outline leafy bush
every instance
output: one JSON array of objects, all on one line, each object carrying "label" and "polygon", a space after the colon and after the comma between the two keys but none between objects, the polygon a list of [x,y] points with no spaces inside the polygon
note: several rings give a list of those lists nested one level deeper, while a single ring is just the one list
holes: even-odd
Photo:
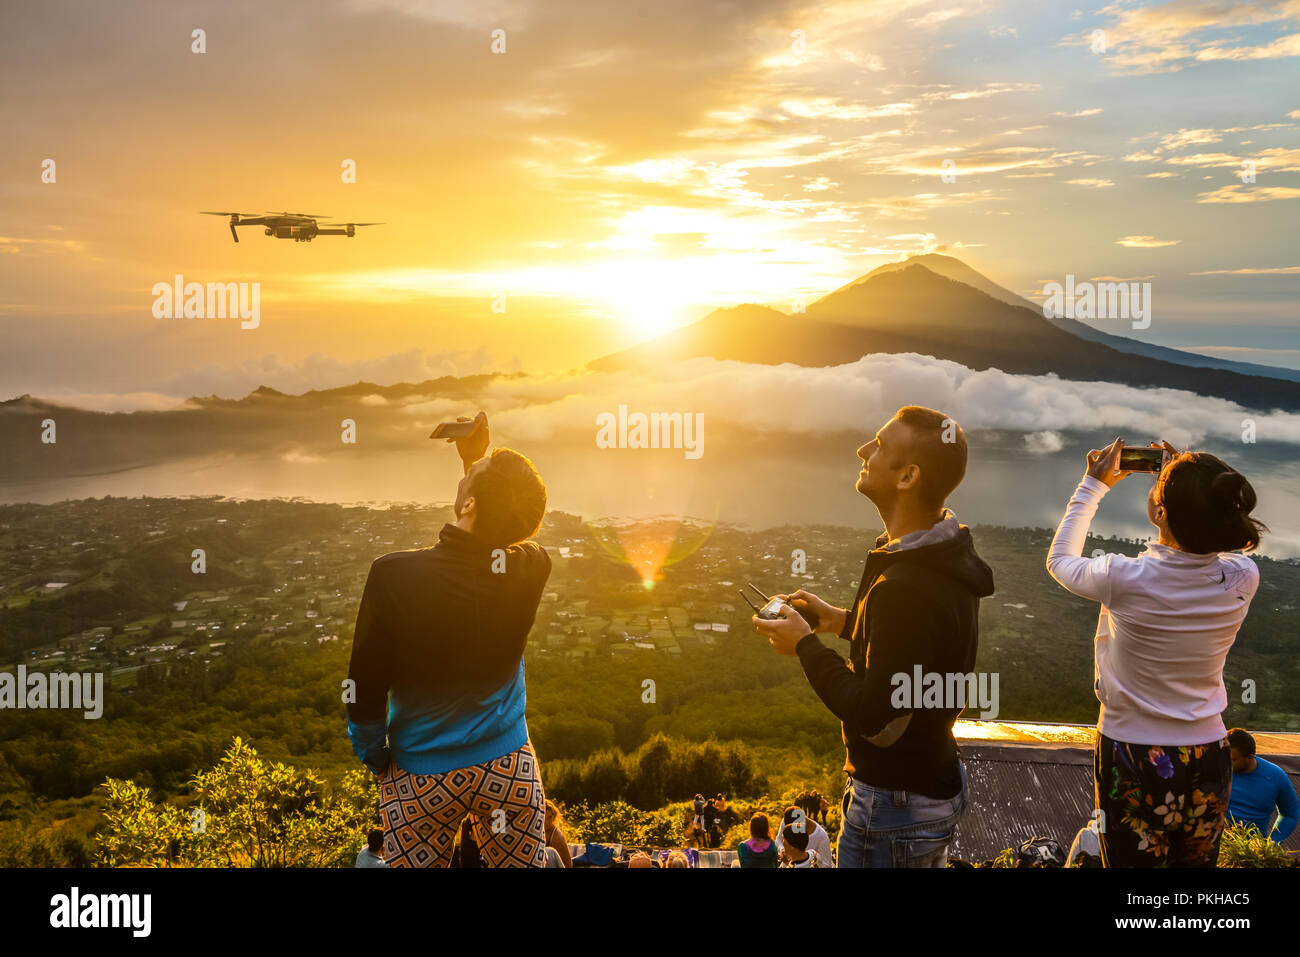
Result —
[{"label": "leafy bush", "polygon": [[585,802],[561,808],[566,836],[573,843],[616,843],[634,846],[659,847],[675,847],[681,845],[688,812],[687,805],[670,806],[653,811],[642,811],[622,801],[615,801],[591,805]]},{"label": "leafy bush", "polygon": [[[591,803],[585,801],[561,807],[566,835],[572,843],[598,842],[663,848],[683,846],[687,828],[693,816],[692,801],[672,803],[653,811],[644,811],[622,800]],[[801,789],[790,789],[778,798],[766,797],[732,800],[727,804],[736,816],[736,822],[724,835],[719,848],[732,849],[749,837],[749,822],[753,814],[759,812],[767,814],[772,834],[776,833],[785,809],[793,804]],[[833,845],[839,832],[840,815],[833,803],[825,825]]]},{"label": "leafy bush", "polygon": [[24,821],[7,821],[0,824],[0,867],[87,867],[92,865],[92,847],[84,827],[72,826],[35,827]]},{"label": "leafy bush", "polygon": [[656,733],[633,753],[626,754],[614,749],[601,750],[582,760],[560,760],[546,763],[543,772],[547,793],[559,800],[582,801],[598,804],[624,800],[637,808],[658,808],[669,802],[689,801],[697,793],[752,794],[763,785],[763,780],[747,748],[743,744],[732,742],[723,744],[711,739],[697,744]]},{"label": "leafy bush", "polygon": [[95,834],[95,863],[106,866],[340,867],[350,865],[377,813],[377,790],[366,771],[350,771],[337,789],[331,788],[313,771],[299,771],[285,764],[265,762],[237,736],[217,767],[193,777],[194,806],[187,810],[171,803],[155,804],[150,791],[129,781],[108,779],[103,786],[107,794],[103,827]]},{"label": "leafy bush", "polygon": [[1300,867],[1300,859],[1289,853],[1279,844],[1265,837],[1255,825],[1235,825],[1226,828],[1222,836],[1217,863],[1218,867],[1254,868],[1263,867]]}]

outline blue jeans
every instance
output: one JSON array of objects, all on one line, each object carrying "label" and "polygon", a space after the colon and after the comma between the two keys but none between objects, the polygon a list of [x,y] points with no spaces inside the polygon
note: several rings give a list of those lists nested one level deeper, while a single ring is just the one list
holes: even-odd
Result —
[{"label": "blue jeans", "polygon": [[935,799],[913,792],[895,791],[873,787],[849,777],[842,801],[842,821],[837,852],[837,863],[840,868],[897,867],[943,868],[947,866],[948,851],[957,823],[967,806],[967,777],[962,765],[962,790],[951,799]]}]

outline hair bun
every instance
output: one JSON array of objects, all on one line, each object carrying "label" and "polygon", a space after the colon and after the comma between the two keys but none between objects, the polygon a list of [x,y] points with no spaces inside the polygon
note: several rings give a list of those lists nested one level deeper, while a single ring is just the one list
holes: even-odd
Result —
[{"label": "hair bun", "polygon": [[[1214,477],[1211,482],[1211,490],[1222,501],[1234,507],[1248,511],[1254,506],[1253,495],[1246,492],[1250,487],[1244,475],[1235,471],[1225,471]],[[1248,498],[1253,500],[1247,502]]]}]

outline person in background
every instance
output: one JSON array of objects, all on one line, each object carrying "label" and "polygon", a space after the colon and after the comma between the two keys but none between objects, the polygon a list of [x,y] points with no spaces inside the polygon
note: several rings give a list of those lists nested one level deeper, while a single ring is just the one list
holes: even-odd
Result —
[{"label": "person in background", "polygon": [[814,868],[831,866],[829,859],[823,860],[820,854],[810,846],[810,831],[798,821],[786,823],[781,834],[780,866],[787,868]]},{"label": "person in background", "polygon": [[666,866],[668,868],[690,868],[689,860],[685,854],[680,850],[675,850],[669,855]]},{"label": "person in background", "polygon": [[1094,767],[1096,807],[1103,813],[1099,835],[1102,862],[1105,867],[1214,867],[1232,791],[1231,755],[1222,716],[1227,703],[1222,668],[1259,585],[1259,567],[1239,551],[1256,548],[1265,527],[1250,516],[1257,497],[1248,480],[1217,457],[1203,452],[1178,452],[1165,442],[1165,461],[1147,495],[1146,515],[1159,534],[1136,558],[1110,552],[1083,558],[1089,527],[1103,497],[1130,473],[1119,468],[1123,440],[1118,438],[1104,449],[1090,451],[1085,470],[1046,556],[1048,573],[1069,592],[1101,604],[1095,634],[1096,694],[1101,704]]},{"label": "person in background", "polygon": [[650,856],[643,851],[638,851],[632,856],[627,865],[629,869],[652,868],[657,866]]},{"label": "person in background", "polygon": [[785,834],[791,827],[806,834],[807,839],[800,850],[806,848],[815,852],[820,863],[811,866],[830,866],[833,858],[830,839],[828,834],[807,811],[807,803],[789,806],[784,813],[782,829],[776,839],[779,853],[783,848]]},{"label": "person in background", "polygon": [[821,795],[815,789],[812,793],[812,797],[816,802],[816,810],[812,812],[823,826],[826,824],[826,816],[830,809],[830,803],[827,798]]},{"label": "person in background", "polygon": [[724,794],[719,792],[711,803],[715,813],[714,824],[718,831],[718,843],[720,844],[723,836],[739,822],[739,816],[729,807]]},{"label": "person in background", "polygon": [[[1231,824],[1255,825],[1264,836],[1278,843],[1285,841],[1295,830],[1300,819],[1300,799],[1286,772],[1277,765],[1257,756],[1255,740],[1245,729],[1235,728],[1227,733],[1233,772],[1228,817]],[[1279,813],[1276,823],[1271,823],[1275,810]]]},{"label": "person in background", "polygon": [[706,824],[704,814],[706,803],[702,793],[696,793],[693,800],[693,812],[690,826],[688,830],[689,839],[698,846],[705,843],[706,833]]},{"label": "person in background", "polygon": [[706,801],[702,812],[702,816],[704,824],[705,846],[712,849],[716,849],[720,846],[722,838],[722,830],[719,825],[720,814],[715,801]]},{"label": "person in background", "polygon": [[770,836],[770,826],[767,816],[761,813],[755,813],[750,820],[749,828],[751,837],[737,846],[738,858],[741,868],[774,868],[779,866],[778,851]]},{"label": "person in background", "polygon": [[569,868],[573,867],[571,852],[562,826],[563,822],[559,811],[555,804],[548,800],[545,806],[545,822],[544,833],[547,847],[557,855],[560,861],[558,866]]},{"label": "person in background", "polygon": [[387,868],[388,864],[383,857],[384,831],[380,828],[373,828],[368,832],[367,841],[367,846],[362,848],[358,854],[355,863],[355,868]]},{"label": "person in background", "polygon": [[1102,867],[1101,858],[1099,831],[1099,824],[1097,819],[1092,819],[1078,831],[1067,854],[1066,867]]}]

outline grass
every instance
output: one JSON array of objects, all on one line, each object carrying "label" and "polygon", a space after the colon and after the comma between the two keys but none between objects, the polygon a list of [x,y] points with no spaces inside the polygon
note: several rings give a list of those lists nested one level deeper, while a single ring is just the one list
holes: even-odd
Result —
[{"label": "grass", "polygon": [[1279,844],[1266,838],[1255,825],[1239,825],[1225,829],[1220,846],[1220,851],[1217,863],[1218,867],[1249,868],[1295,867],[1300,865],[1300,857],[1286,850]]}]

